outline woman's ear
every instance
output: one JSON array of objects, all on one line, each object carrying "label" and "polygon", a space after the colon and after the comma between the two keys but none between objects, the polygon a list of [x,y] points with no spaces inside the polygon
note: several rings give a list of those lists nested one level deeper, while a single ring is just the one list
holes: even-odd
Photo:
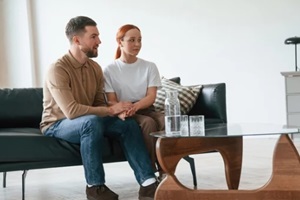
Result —
[{"label": "woman's ear", "polygon": [[121,47],[123,47],[122,42],[122,40],[120,39],[116,42],[118,42],[118,46]]}]

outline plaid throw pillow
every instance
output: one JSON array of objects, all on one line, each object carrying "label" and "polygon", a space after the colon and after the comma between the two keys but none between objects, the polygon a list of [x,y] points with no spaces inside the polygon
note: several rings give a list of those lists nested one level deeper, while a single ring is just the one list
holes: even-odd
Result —
[{"label": "plaid throw pillow", "polygon": [[181,114],[187,114],[191,109],[195,103],[198,97],[200,91],[202,87],[201,85],[193,86],[183,86],[163,77],[161,78],[162,86],[157,92],[157,94],[156,99],[154,104],[155,110],[164,113],[165,94],[165,90],[177,90],[178,94],[178,98],[180,102],[181,112]]}]

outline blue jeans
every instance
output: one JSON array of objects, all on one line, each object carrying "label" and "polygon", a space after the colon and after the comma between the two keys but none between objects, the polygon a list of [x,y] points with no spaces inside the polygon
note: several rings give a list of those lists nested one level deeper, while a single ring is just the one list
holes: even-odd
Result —
[{"label": "blue jeans", "polygon": [[108,135],[119,140],[125,155],[130,165],[134,172],[136,179],[140,185],[147,179],[155,177],[152,167],[148,151],[146,149],[142,134],[139,126],[135,120],[131,118],[127,118],[124,122],[117,117],[101,117],[94,115],[86,115],[71,120],[69,119],[63,119],[58,121],[46,130],[44,134],[50,136],[62,139],[72,143],[80,144],[80,150],[87,184],[92,185],[101,185],[105,183],[105,175],[102,158],[102,148],[105,135]]}]

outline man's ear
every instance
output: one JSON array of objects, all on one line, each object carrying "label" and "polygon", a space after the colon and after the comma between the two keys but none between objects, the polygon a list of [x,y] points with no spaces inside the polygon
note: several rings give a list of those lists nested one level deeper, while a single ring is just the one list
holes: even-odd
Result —
[{"label": "man's ear", "polygon": [[80,44],[79,37],[75,35],[76,36],[73,36],[72,40],[74,44],[78,44],[79,45]]}]

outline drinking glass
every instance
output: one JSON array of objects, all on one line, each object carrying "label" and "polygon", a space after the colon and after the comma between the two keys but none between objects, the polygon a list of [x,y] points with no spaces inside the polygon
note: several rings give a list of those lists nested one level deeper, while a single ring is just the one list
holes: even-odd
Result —
[{"label": "drinking glass", "polygon": [[189,122],[190,136],[199,136],[204,135],[205,127],[204,122],[205,118],[204,120],[204,115],[192,115],[190,116],[189,117]]},{"label": "drinking glass", "polygon": [[165,129],[166,135],[171,137],[174,136],[179,136],[180,134],[180,115],[172,115],[170,116],[165,116]]},{"label": "drinking glass", "polygon": [[188,115],[181,115],[180,128],[180,135],[183,136],[189,136],[189,119]]}]

